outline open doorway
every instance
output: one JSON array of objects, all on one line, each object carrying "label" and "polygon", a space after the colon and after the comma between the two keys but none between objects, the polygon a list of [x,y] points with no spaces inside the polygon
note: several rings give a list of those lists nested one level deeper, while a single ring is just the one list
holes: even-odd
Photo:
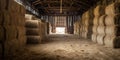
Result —
[{"label": "open doorway", "polygon": [[65,34],[65,27],[56,27],[56,34]]}]

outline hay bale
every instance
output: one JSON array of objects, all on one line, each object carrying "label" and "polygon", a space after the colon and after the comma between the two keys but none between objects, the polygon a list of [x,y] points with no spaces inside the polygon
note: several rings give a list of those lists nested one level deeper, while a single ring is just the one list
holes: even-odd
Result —
[{"label": "hay bale", "polygon": [[4,19],[4,21],[2,23],[5,25],[10,25],[11,21],[11,17],[9,13],[9,12],[4,11],[3,14],[2,12],[3,17],[0,17]]},{"label": "hay bale", "polygon": [[[10,25],[18,25],[19,17],[18,19],[18,14],[14,13],[13,13],[11,14],[10,15],[10,20],[9,18],[10,22]],[[15,16],[17,17],[12,17]]]},{"label": "hay bale", "polygon": [[40,35],[39,32],[40,32],[38,28],[27,28],[26,31],[26,35]]},{"label": "hay bale", "polygon": [[107,15],[102,15],[101,17],[100,15],[99,22],[98,24],[100,25],[103,25],[104,27],[105,23],[105,19]]},{"label": "hay bale", "polygon": [[87,32],[88,32],[88,26],[84,26],[84,31]]},{"label": "hay bale", "polygon": [[105,11],[105,7],[101,5],[100,5],[96,6],[96,8],[94,10],[94,15],[96,16],[100,16],[106,13],[105,12],[104,9]]},{"label": "hay bale", "polygon": [[94,25],[98,25],[99,21],[99,17],[94,17],[93,22]]},{"label": "hay bale", "polygon": [[5,50],[4,49],[5,56],[12,56],[16,55],[16,53],[20,50],[19,45],[19,41],[16,39],[12,39],[14,40],[11,40],[4,42],[5,48],[4,46]]},{"label": "hay bale", "polygon": [[98,25],[97,32],[99,34],[104,34],[105,32],[105,26],[100,25],[99,27]]},{"label": "hay bale", "polygon": [[87,33],[89,32],[84,32],[84,38],[87,39]]},{"label": "hay bale", "polygon": [[117,37],[113,35],[114,36],[110,35],[106,35],[104,40],[105,44],[106,47],[119,48],[120,48],[120,37]]},{"label": "hay bale", "polygon": [[17,35],[17,33],[16,26],[5,26],[6,36],[6,40],[9,40],[7,41],[12,40],[16,39]]},{"label": "hay bale", "polygon": [[114,3],[113,3],[109,5],[105,8],[105,13],[108,15],[112,15],[119,14],[120,12],[120,3],[118,2]]},{"label": "hay bale", "polygon": [[25,14],[25,20],[32,20],[32,15],[28,14]]},{"label": "hay bale", "polygon": [[93,26],[93,33],[97,33],[97,30],[98,26]]},{"label": "hay bale", "polygon": [[41,37],[39,36],[27,36],[27,43],[30,44],[34,44],[42,42],[41,41]]},{"label": "hay bale", "polygon": [[14,12],[18,13],[19,11],[19,7],[20,5],[18,3],[13,0],[8,0],[8,11],[11,12],[16,13]]},{"label": "hay bale", "polygon": [[95,33],[93,34],[92,35],[92,41],[96,43],[97,41],[97,34]]},{"label": "hay bale", "polygon": [[19,41],[19,43],[20,47],[21,47],[25,46],[26,42],[26,32],[25,27],[17,27],[17,37],[16,37]]},{"label": "hay bale", "polygon": [[85,20],[85,24],[83,24],[88,26],[89,24],[89,19],[87,17]]},{"label": "hay bale", "polygon": [[22,6],[20,6],[20,12],[23,17],[24,15],[24,19],[25,17],[26,9]]},{"label": "hay bale", "polygon": [[38,28],[39,27],[39,23],[38,20],[26,20],[26,27],[31,28]]},{"label": "hay bale", "polygon": [[105,34],[98,34],[97,37],[97,43],[103,45],[104,45],[104,40]]},{"label": "hay bale", "polygon": [[111,35],[120,36],[120,26],[106,26],[105,33],[109,35]]},{"label": "hay bale", "polygon": [[105,22],[106,25],[120,25],[120,14],[116,15],[110,16],[112,15],[110,15],[106,17]]}]

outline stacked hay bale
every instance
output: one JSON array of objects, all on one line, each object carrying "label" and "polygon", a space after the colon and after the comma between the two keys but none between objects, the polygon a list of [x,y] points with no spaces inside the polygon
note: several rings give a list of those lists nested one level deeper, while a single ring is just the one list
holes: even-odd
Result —
[{"label": "stacked hay bale", "polygon": [[89,11],[88,9],[88,14],[87,25],[88,23],[87,27],[88,25],[87,32],[87,39],[91,39],[92,37],[93,30],[92,32],[93,24],[93,19],[94,17],[93,10],[92,7]]},{"label": "stacked hay bale", "polygon": [[85,30],[84,34],[84,38],[89,39],[91,39],[92,32],[93,22],[93,13],[91,8],[90,10],[86,11],[88,12],[85,12],[83,16],[84,16],[84,20],[83,18],[84,23],[83,21],[84,27],[84,32]]},{"label": "stacked hay bale", "polygon": [[81,37],[84,38],[85,36],[85,14],[82,15],[81,27],[82,25],[81,30]]},{"label": "stacked hay bale", "polygon": [[74,25],[74,34],[77,34],[77,22],[75,22]]},{"label": "stacked hay bale", "polygon": [[47,33],[47,23],[37,18],[36,17],[29,14],[24,15],[26,16],[26,28],[27,32],[26,30],[27,38],[27,43],[31,43],[29,44],[33,43],[31,44],[37,43],[41,43],[41,42],[45,37]]},{"label": "stacked hay bale", "polygon": [[26,31],[27,39],[27,43],[40,43],[41,41],[40,32],[39,34],[40,30],[39,27],[40,29],[39,25],[39,21],[37,20],[33,20],[32,16],[33,17],[34,16],[26,14]]},{"label": "stacked hay bale", "polygon": [[[2,47],[0,49],[1,52],[0,53],[1,54],[5,55],[5,58],[7,55],[7,57],[11,56],[10,57],[16,54],[17,51],[21,50],[24,46],[26,42],[26,41],[25,26],[24,28],[25,24],[25,12],[26,14],[24,7],[20,5],[13,0],[3,0],[3,1],[1,0],[0,3],[0,43]],[[1,51],[2,50],[4,51]]]},{"label": "stacked hay bale", "polygon": [[79,35],[81,38],[82,34],[82,26],[81,21],[83,20],[79,20]]},{"label": "stacked hay bale", "polygon": [[74,34],[78,34],[79,36],[79,30],[80,26],[79,25],[79,21],[76,21],[74,24]]},{"label": "stacked hay bale", "polygon": [[104,7],[100,5],[96,6],[96,8],[94,10],[94,14],[93,25],[93,29],[92,40],[93,42],[97,42],[97,38],[98,32],[97,30],[98,26],[99,17],[104,14]]},{"label": "stacked hay bale", "polygon": [[98,23],[99,24],[97,30],[98,33],[97,38],[97,43],[103,45],[104,45],[104,41],[105,33],[105,21],[106,15],[101,15],[103,16],[100,16]]},{"label": "stacked hay bale", "polygon": [[88,14],[89,12],[88,11],[84,13],[83,16],[83,38],[85,38],[86,40],[88,31],[87,28],[88,30],[88,25],[89,15]]},{"label": "stacked hay bale", "polygon": [[105,10],[105,12],[107,15],[106,19],[105,20],[106,27],[105,31],[106,35],[104,40],[105,44],[105,46],[109,47],[113,47],[116,48],[120,47],[120,3],[113,3],[109,5],[108,5]]},{"label": "stacked hay bale", "polygon": [[47,21],[46,23],[43,19],[40,23],[40,29],[41,31],[40,32],[41,40],[44,40],[46,38],[47,30]]}]

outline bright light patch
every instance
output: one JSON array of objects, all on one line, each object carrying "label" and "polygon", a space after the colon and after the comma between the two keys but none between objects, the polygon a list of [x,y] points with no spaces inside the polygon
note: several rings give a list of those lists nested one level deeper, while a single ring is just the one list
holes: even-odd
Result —
[{"label": "bright light patch", "polygon": [[56,27],[56,34],[65,34],[65,27]]}]

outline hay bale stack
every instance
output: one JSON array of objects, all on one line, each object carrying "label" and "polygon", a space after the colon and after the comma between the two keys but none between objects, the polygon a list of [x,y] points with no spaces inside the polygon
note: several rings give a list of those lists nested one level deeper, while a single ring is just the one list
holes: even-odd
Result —
[{"label": "hay bale stack", "polygon": [[113,3],[107,6],[105,10],[105,13],[108,15],[115,15],[119,13],[120,13],[120,2],[115,2],[117,3]]},{"label": "hay bale stack", "polygon": [[89,9],[91,10],[88,10],[87,16],[88,14],[87,23],[88,24],[87,27],[88,25],[87,30],[87,38],[89,39],[93,38],[92,37],[93,30],[92,32],[93,26],[93,17],[94,19],[93,9]]},{"label": "hay bale stack", "polygon": [[93,22],[93,10],[91,9],[87,11],[82,15],[82,20],[79,22],[81,22],[80,25],[80,36],[81,36],[86,39],[91,39],[92,32]]},{"label": "hay bale stack", "polygon": [[28,14],[25,14],[25,20],[32,20],[32,15]]},{"label": "hay bale stack", "polygon": [[117,15],[108,15],[106,18],[105,23],[107,26],[114,25],[120,25],[120,19],[119,21],[120,17],[120,14],[115,14]]},{"label": "hay bale stack", "polygon": [[28,28],[26,30],[26,35],[39,35],[39,29],[35,28],[36,29],[32,28],[34,29]]},{"label": "hay bale stack", "polygon": [[41,39],[44,40],[46,36],[47,32],[47,23],[43,21],[40,22],[41,30]]},{"label": "hay bale stack", "polygon": [[36,20],[26,20],[26,27],[29,28],[39,28],[39,23],[38,22],[40,21]]},{"label": "hay bale stack", "polygon": [[28,39],[27,43],[30,44],[30,43],[33,44],[40,43],[41,41],[41,37],[39,36],[27,36],[27,41]]},{"label": "hay bale stack", "polygon": [[26,26],[27,30],[26,28],[27,32],[26,30],[27,40],[28,45],[29,43],[31,44],[34,43],[32,44],[37,43],[41,43],[41,39],[42,41],[45,37],[47,33],[47,23],[39,19],[34,16],[32,16],[28,14],[26,14],[26,20],[27,18],[26,22]]},{"label": "hay bale stack", "polygon": [[98,33],[97,38],[97,43],[103,45],[104,45],[104,41],[105,33],[105,27],[106,29],[105,25],[105,21],[106,15],[102,15],[99,19],[98,24],[99,24],[97,30]]},{"label": "hay bale stack", "polygon": [[120,29],[120,3],[113,3],[109,5],[108,5],[105,10],[105,11],[107,15],[106,19],[105,20],[106,27],[105,31],[106,35],[104,40],[105,44],[105,46],[110,47],[116,48],[120,48],[120,40],[119,35],[120,37],[120,31],[119,33]]},{"label": "hay bale stack", "polygon": [[96,8],[94,10],[94,14],[93,25],[93,29],[92,40],[93,42],[97,42],[97,37],[98,33],[97,29],[99,25],[99,20],[100,16],[102,16],[105,12],[104,11],[105,7],[101,5],[100,5],[96,6]]},{"label": "hay bale stack", "polygon": [[[30,44],[34,43],[32,44],[36,43],[40,43],[41,42],[40,35],[39,31],[40,33],[39,28],[39,21],[37,20],[26,20],[26,29],[27,41],[28,44]],[[36,38],[36,36],[37,36],[37,37]]]},{"label": "hay bale stack", "polygon": [[[0,45],[3,44],[5,45],[4,50],[4,52],[5,56],[9,56],[7,55],[13,56],[16,52],[17,51],[21,50],[24,46],[26,42],[25,27],[25,19],[24,15],[26,11],[24,7],[23,6],[18,4],[18,3],[13,0],[2,0],[4,1],[0,1]],[[4,47],[0,48],[3,49],[3,48]]]},{"label": "hay bale stack", "polygon": [[79,21],[76,21],[74,24],[74,34],[79,34],[80,32],[79,33],[80,24],[79,26]]}]

